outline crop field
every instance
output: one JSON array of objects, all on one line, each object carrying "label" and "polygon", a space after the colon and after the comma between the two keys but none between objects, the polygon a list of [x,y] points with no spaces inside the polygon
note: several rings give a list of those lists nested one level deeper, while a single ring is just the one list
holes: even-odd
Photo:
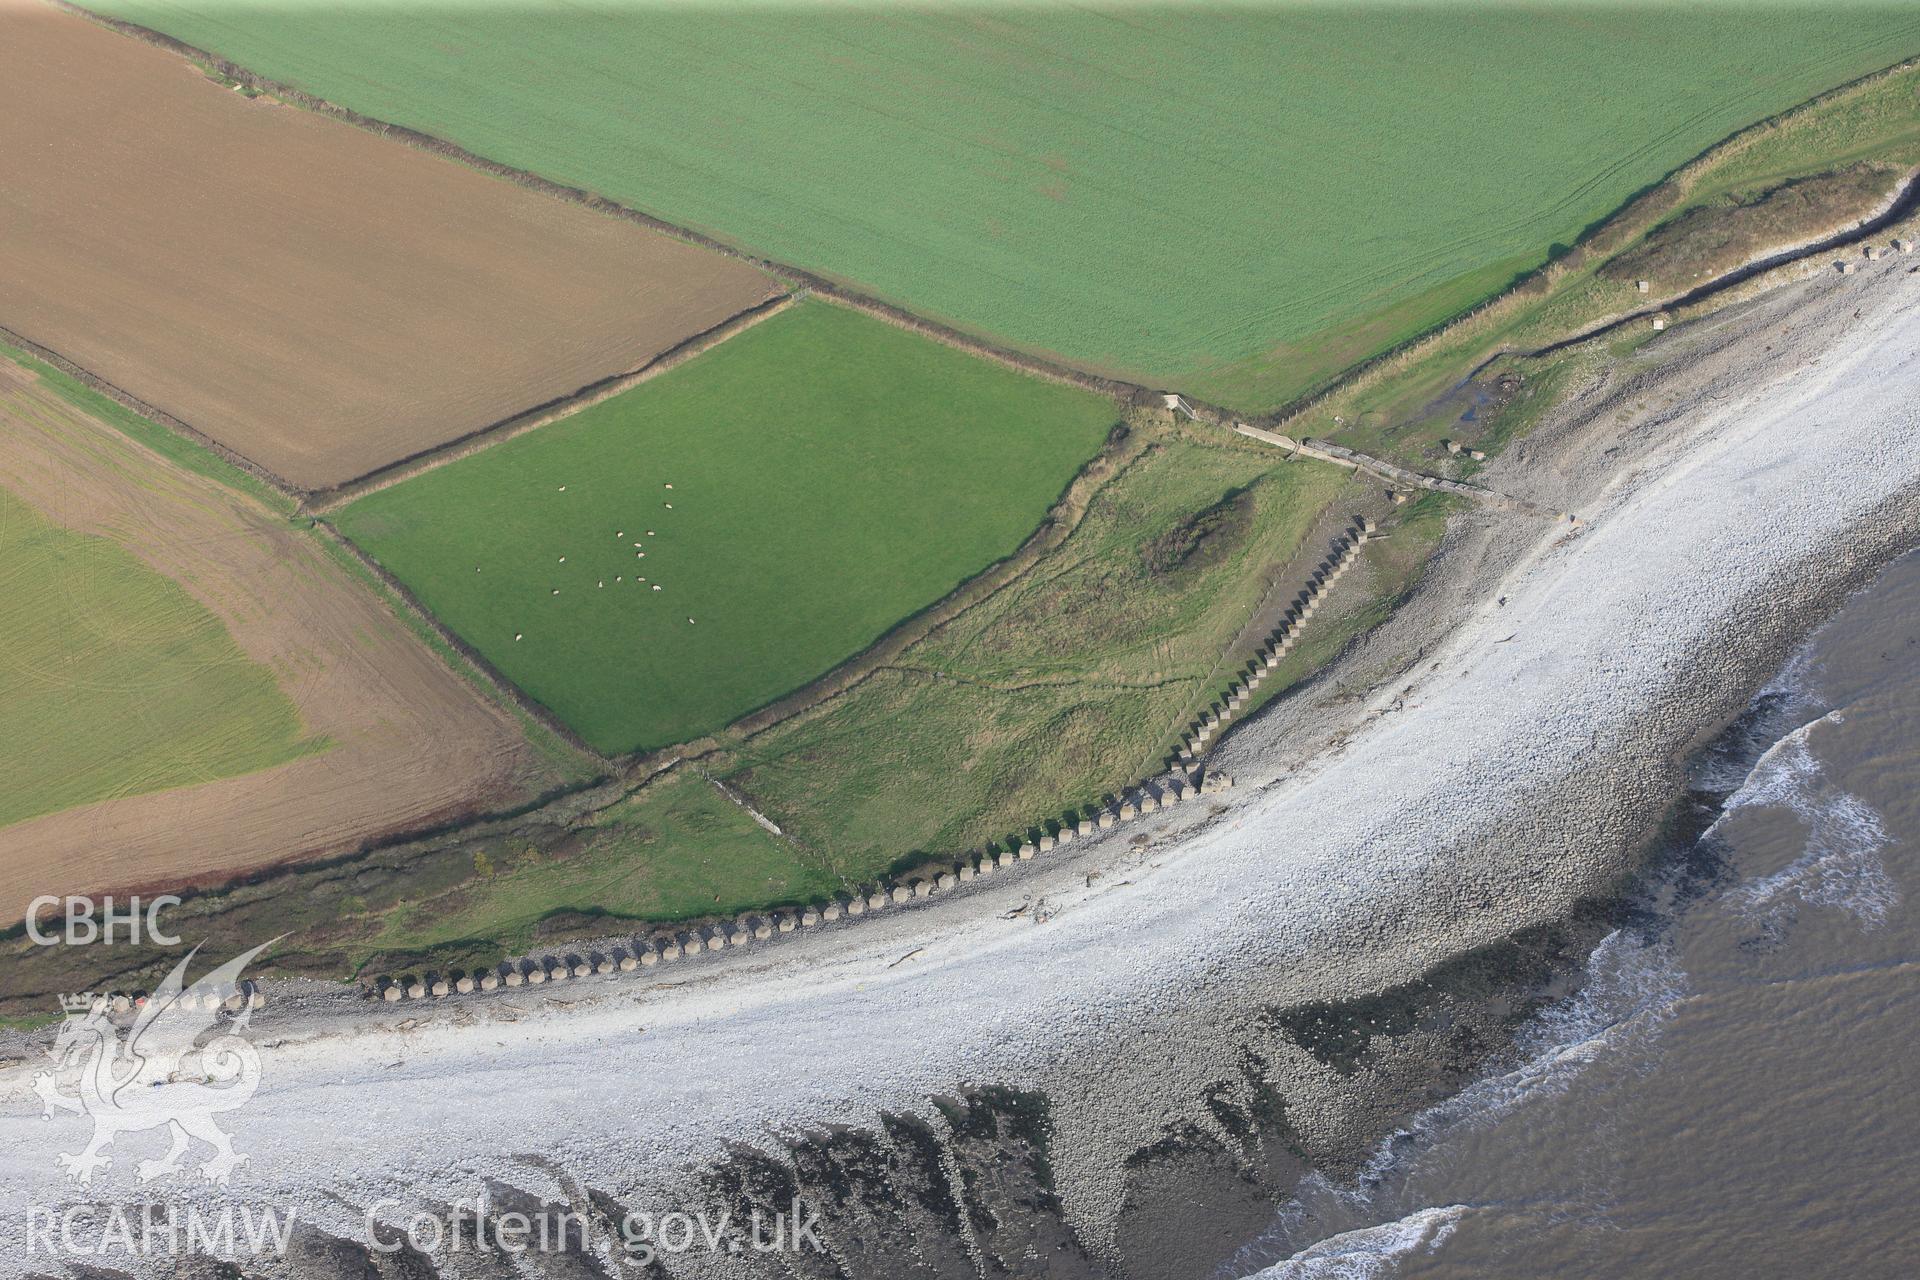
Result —
[{"label": "crop field", "polygon": [[685,740],[716,728],[816,677],[1021,544],[1117,420],[1113,404],[1083,391],[1028,378],[843,307],[805,301],[752,327],[693,360],[564,420],[368,494],[337,512],[338,526],[497,668],[601,751],[622,752]]},{"label": "crop field", "polygon": [[0,171],[7,175],[0,220],[0,325],[161,409],[298,489],[327,488],[627,371],[776,293],[765,273],[724,256],[529,190],[307,111],[230,91],[178,56],[52,7],[0,5]]},{"label": "crop field", "polygon": [[869,290],[926,314],[1091,368],[1184,389],[1249,411],[1272,407],[1493,292],[1641,189],[1723,136],[1844,81],[1920,51],[1920,11],[1869,4],[1741,3],[1658,9],[1630,5],[1129,7],[1111,12],[1068,6],[567,6],[554,0],[372,11],[356,6],[230,3],[226,0],[100,0],[96,9],[148,25],[338,103],[447,138],[483,156],[578,186]]},{"label": "crop field", "polygon": [[161,883],[180,887],[457,817],[488,802],[517,800],[552,783],[511,719],[442,664],[307,534],[258,501],[141,447],[84,406],[93,394],[0,361],[0,655],[0,927],[18,918],[32,896]]},{"label": "crop field", "polygon": [[0,793],[0,826],[86,802],[212,780],[279,764],[321,744],[308,742],[296,709],[278,688],[271,671],[242,654],[221,622],[172,581],[147,568],[117,542],[64,529],[0,489],[0,590],[10,602],[0,621],[0,767],[8,781]]}]

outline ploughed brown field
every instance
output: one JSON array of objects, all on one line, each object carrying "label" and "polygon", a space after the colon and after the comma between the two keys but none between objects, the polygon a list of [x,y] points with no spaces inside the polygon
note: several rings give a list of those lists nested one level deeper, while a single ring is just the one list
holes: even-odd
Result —
[{"label": "ploughed brown field", "polygon": [[646,362],[773,294],[773,281],[749,265],[553,198],[323,116],[224,88],[183,58],[68,13],[0,2],[0,324],[164,411],[301,490],[329,488]]},{"label": "ploughed brown field", "polygon": [[245,657],[270,669],[310,735],[326,740],[328,749],[261,770],[147,794],[117,796],[0,827],[0,928],[21,919],[27,902],[37,894],[184,886],[225,879],[240,870],[351,849],[362,841],[444,822],[488,806],[522,801],[555,781],[511,718],[449,669],[316,541],[253,500],[151,454],[9,363],[0,360],[0,487],[64,529],[113,539],[151,569],[173,580],[222,622]]}]

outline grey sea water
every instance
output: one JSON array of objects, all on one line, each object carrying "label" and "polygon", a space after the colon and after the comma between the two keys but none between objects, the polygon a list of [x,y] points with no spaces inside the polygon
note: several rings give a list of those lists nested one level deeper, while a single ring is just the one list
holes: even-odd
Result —
[{"label": "grey sea water", "polygon": [[1581,993],[1530,1022],[1513,1066],[1420,1115],[1380,1147],[1364,1178],[1342,1186],[1312,1178],[1271,1231],[1221,1274],[1271,1280],[1484,1280],[1508,1277],[1912,1277],[1920,1274],[1920,552],[1896,562],[1805,645],[1738,722],[1695,763],[1682,829],[1650,867],[1628,922],[1594,949]]}]

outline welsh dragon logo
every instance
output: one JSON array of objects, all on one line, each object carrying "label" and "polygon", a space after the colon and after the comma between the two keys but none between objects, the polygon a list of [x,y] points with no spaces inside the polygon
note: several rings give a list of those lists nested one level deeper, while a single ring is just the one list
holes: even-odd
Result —
[{"label": "welsh dragon logo", "polygon": [[[171,1146],[161,1159],[140,1160],[135,1173],[145,1183],[177,1173],[194,1138],[214,1148],[199,1170],[209,1180],[223,1185],[247,1158],[238,1154],[214,1117],[245,1105],[257,1088],[260,1074],[259,1053],[244,1036],[252,1014],[247,999],[233,1000],[243,968],[272,942],[254,948],[186,987],[183,976],[198,947],[181,960],[140,1008],[123,1041],[106,1002],[97,998],[67,999],[68,1017],[49,1052],[56,1069],[36,1074],[34,1087],[50,1120],[56,1109],[89,1116],[95,1124],[92,1139],[80,1153],[60,1153],[59,1163],[73,1181],[85,1185],[114,1162],[104,1151],[119,1135],[167,1127]],[[75,1086],[77,1092],[62,1093],[62,1085]]]}]

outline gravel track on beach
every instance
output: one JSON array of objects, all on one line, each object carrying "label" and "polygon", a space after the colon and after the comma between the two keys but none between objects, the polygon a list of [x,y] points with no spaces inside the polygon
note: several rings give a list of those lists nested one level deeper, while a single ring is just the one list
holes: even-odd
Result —
[{"label": "gravel track on beach", "polygon": [[[1579,899],[1617,883],[1677,787],[1679,760],[1734,712],[1797,636],[1920,529],[1920,277],[1897,259],[1791,288],[1668,334],[1580,394],[1484,476],[1492,486],[1582,515],[1579,528],[1476,512],[1457,518],[1442,558],[1409,605],[1331,671],[1228,739],[1222,757],[1240,787],[929,907],[658,973],[658,982],[615,977],[504,998],[388,1008],[306,1024],[292,1005],[263,1014],[254,1038],[269,1043],[260,1093],[227,1127],[251,1161],[231,1191],[358,1240],[367,1204],[390,1198],[410,1210],[474,1196],[489,1177],[559,1200],[593,1186],[634,1207],[680,1207],[697,1181],[687,1164],[830,1124],[873,1126],[880,1111],[931,1113],[929,1099],[998,1083],[1046,1095],[1054,1127],[1049,1157],[1064,1219],[1093,1256],[1123,1254],[1128,1157],[1183,1126],[1205,1135],[1221,1126],[1200,1100],[1212,1089],[1245,1095],[1256,1078],[1285,1098],[1288,1123],[1316,1155],[1379,1120],[1380,1100],[1419,1069],[1418,1050],[1344,1074],[1261,1030],[1263,1012],[1305,1001],[1359,998],[1406,981],[1457,954],[1561,917]],[[63,1184],[52,1157],[85,1141],[84,1120],[41,1124],[27,1064],[0,1074],[0,1242],[18,1235],[27,1207],[132,1192],[130,1149],[91,1193]],[[676,1275],[766,1274],[725,1256],[691,1260]],[[20,1253],[7,1249],[0,1275],[20,1274]],[[1138,1260],[1122,1274],[1171,1275]]]}]

